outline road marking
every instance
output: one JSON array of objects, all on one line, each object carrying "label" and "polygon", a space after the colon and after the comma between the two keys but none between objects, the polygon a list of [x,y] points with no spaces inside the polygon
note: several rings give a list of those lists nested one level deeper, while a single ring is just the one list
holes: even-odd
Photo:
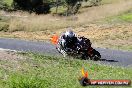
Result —
[{"label": "road marking", "polygon": [[8,49],[0,48],[0,51],[8,51],[15,52],[19,52],[19,51]]}]

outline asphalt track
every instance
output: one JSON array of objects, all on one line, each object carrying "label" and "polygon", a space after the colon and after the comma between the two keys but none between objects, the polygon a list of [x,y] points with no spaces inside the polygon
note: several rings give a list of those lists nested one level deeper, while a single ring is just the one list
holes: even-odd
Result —
[{"label": "asphalt track", "polygon": [[[22,40],[16,39],[0,38],[0,48],[14,50],[21,51],[32,52],[36,52],[44,54],[53,55],[51,56],[57,55],[55,56],[60,56],[60,55],[55,48],[55,46],[48,42],[39,42]],[[132,67],[132,52],[124,51],[116,50],[106,49],[100,48],[96,48],[96,50],[97,50],[101,53],[102,57],[100,61],[97,61],[97,63],[106,64],[115,66],[128,67]]]}]

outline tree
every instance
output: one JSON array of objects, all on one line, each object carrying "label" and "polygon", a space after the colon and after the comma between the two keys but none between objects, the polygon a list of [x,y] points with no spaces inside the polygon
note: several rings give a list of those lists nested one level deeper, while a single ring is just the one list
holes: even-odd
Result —
[{"label": "tree", "polygon": [[45,13],[49,13],[50,8],[49,4],[46,0],[42,1],[44,0],[13,0],[13,5],[14,9],[21,10],[29,11],[30,12],[36,12],[38,14]]},{"label": "tree", "polygon": [[72,14],[73,14],[77,13],[81,5],[82,0],[64,0],[65,3],[67,8],[67,15]]}]

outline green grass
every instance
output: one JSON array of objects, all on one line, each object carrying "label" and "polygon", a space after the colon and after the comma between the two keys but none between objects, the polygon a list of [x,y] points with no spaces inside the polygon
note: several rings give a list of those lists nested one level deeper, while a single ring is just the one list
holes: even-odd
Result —
[{"label": "green grass", "polygon": [[99,21],[99,22],[108,23],[115,23],[113,24],[118,23],[132,23],[132,11],[130,10],[124,13],[121,13],[120,15],[108,17],[104,19]]},{"label": "green grass", "polygon": [[132,22],[132,12],[130,13],[124,14],[118,17],[119,18],[124,21],[128,22]]},{"label": "green grass", "polygon": [[[97,64],[96,63],[92,61],[88,61],[76,59],[68,58],[67,59],[54,57],[41,55],[39,54],[27,53],[29,54],[23,54],[29,57],[26,59],[19,59],[15,61],[17,62],[6,60],[8,61],[1,61],[1,65],[0,72],[1,72],[0,77],[1,78],[0,83],[0,87],[3,88],[84,88],[82,87],[81,87],[78,81],[78,78],[83,75],[81,75],[81,68],[85,66],[85,70],[89,72],[89,78],[94,79],[132,79],[132,68],[125,68],[115,67]],[[86,88],[94,88],[95,86],[94,86],[90,86]],[[112,88],[110,87],[104,86],[104,87],[100,87],[102,88]],[[98,87],[96,85],[97,88],[101,88],[99,87]],[[123,87],[118,87],[121,88]]]},{"label": "green grass", "polygon": [[126,13],[113,17],[115,16],[108,18],[108,21],[114,21],[117,22],[115,21],[119,22],[117,21],[130,23],[132,22],[132,12],[128,12],[130,13]]}]

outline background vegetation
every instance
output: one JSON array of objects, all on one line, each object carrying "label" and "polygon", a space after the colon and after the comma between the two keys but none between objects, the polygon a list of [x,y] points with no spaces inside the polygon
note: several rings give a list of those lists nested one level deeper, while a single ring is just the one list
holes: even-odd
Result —
[{"label": "background vegetation", "polygon": [[[86,0],[25,0],[27,1],[23,0],[7,0],[3,1],[3,0],[0,2],[1,4],[0,8],[5,10],[5,8],[9,10],[10,9],[11,11],[11,8],[15,10],[20,10],[29,11],[30,13],[32,12],[36,12],[37,14],[48,13],[49,13],[51,8],[55,7],[56,9],[56,13],[58,13],[58,9],[60,6],[64,6],[62,7],[66,8],[65,12],[63,12],[63,16],[65,13],[65,15],[76,14],[81,6],[81,5],[83,1],[88,1]],[[92,3],[94,3],[93,6],[95,5],[99,5],[98,3],[102,2],[100,1],[102,0],[92,0]]]}]

